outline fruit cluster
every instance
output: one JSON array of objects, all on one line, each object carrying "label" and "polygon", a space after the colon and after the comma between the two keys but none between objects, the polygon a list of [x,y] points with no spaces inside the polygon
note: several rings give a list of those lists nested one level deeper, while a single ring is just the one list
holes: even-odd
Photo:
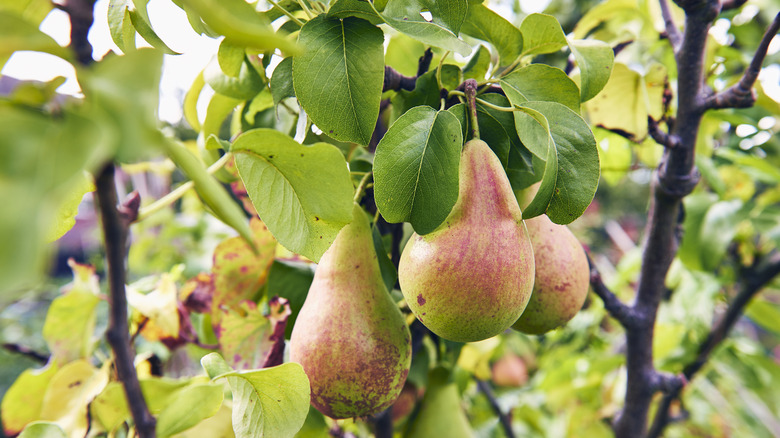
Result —
[{"label": "fruit cluster", "polygon": [[[446,220],[432,233],[412,236],[405,247],[399,264],[399,283],[409,308],[426,327],[442,338],[462,342],[480,341],[511,328],[530,334],[541,334],[565,324],[582,306],[588,291],[589,269],[584,251],[568,228],[553,223],[544,215],[524,221],[519,204],[498,158],[484,141],[472,139],[463,146],[460,163],[458,200]],[[409,370],[411,358],[410,332],[398,307],[392,300],[382,280],[368,220],[360,207],[355,204],[352,223],[344,227],[321,260],[307,298],[292,332],[290,359],[302,365],[311,382],[311,402],[321,412],[333,418],[361,417],[376,413],[390,406],[399,395]]]}]

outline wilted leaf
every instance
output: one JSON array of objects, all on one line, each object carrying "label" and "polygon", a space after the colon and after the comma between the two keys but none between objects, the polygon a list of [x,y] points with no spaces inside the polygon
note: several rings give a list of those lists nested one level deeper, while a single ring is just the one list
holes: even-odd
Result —
[{"label": "wilted leaf", "polygon": [[84,437],[88,429],[88,404],[104,389],[108,382],[108,367],[98,369],[85,360],[78,360],[69,363],[62,367],[51,379],[43,399],[40,418],[43,420],[55,422],[63,429],[70,438]]}]

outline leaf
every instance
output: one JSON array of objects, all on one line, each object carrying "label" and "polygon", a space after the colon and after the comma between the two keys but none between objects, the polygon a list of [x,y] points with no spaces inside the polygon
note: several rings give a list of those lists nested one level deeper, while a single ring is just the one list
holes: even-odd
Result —
[{"label": "leaf", "polygon": [[100,300],[98,296],[100,289],[94,267],[76,263],[71,259],[67,262],[73,271],[74,281],[62,288],[62,295],[54,299],[47,313],[43,328],[43,335],[54,359],[63,364],[79,359],[86,359],[90,357],[93,349],[96,314],[95,309]]},{"label": "leaf", "polygon": [[234,78],[238,78],[241,72],[245,57],[245,50],[243,47],[233,44],[229,40],[225,39],[219,45],[217,55],[218,69],[226,75]]},{"label": "leaf", "polygon": [[151,45],[167,54],[173,55],[177,55],[181,53],[171,50],[154,31],[151,26],[150,20],[148,16],[147,7],[148,0],[132,0],[132,4],[128,3],[127,7],[132,24],[141,36]]},{"label": "leaf", "polygon": [[159,122],[156,117],[159,106],[159,90],[163,56],[161,52],[153,49],[140,49],[121,56],[114,54],[109,54],[89,68],[79,68],[77,76],[85,96],[85,115],[101,127],[101,131],[105,136],[102,143],[109,143],[116,156],[116,160],[122,163],[133,162],[145,159],[152,154],[157,154],[164,145],[165,140],[158,127]]},{"label": "leaf", "polygon": [[780,335],[780,330],[777,323],[780,319],[780,307],[776,304],[771,302],[764,298],[759,297],[751,301],[747,307],[745,313],[745,315],[766,330],[770,331],[776,335]]},{"label": "leaf", "polygon": [[576,84],[560,69],[542,64],[532,64],[516,70],[501,79],[501,87],[507,95],[514,104],[518,104],[524,101],[548,101],[557,102],[566,106],[578,114],[580,107],[579,90]]},{"label": "leaf", "polygon": [[288,136],[271,129],[256,129],[245,132],[236,139],[232,147],[238,172],[259,215],[279,243],[292,251],[317,261],[331,244],[342,227],[351,221],[353,189],[344,157],[336,147],[325,143],[319,143],[309,146],[300,145]]},{"label": "leaf", "polygon": [[[568,224],[581,215],[593,199],[599,181],[599,164],[598,153],[594,137],[587,124],[581,117],[560,103],[536,101],[518,105],[522,109],[529,109],[543,115],[549,123],[549,131],[535,118],[524,112],[515,112],[516,129],[521,141],[537,156],[546,159],[547,163],[539,192],[524,212],[524,217],[532,217],[545,211],[552,221],[559,224]],[[554,170],[555,174],[554,182],[551,175]],[[545,205],[548,199],[550,205]]]},{"label": "leaf", "polygon": [[201,364],[211,378],[226,377],[233,393],[233,426],[237,438],[261,437],[276,438],[292,437],[302,426],[308,413],[310,400],[310,390],[309,381],[301,366],[296,363],[288,363],[274,367],[251,371],[232,371],[219,354],[211,353],[201,359]]},{"label": "leaf", "polygon": [[273,332],[273,327],[270,320],[253,301],[245,301],[236,306],[224,309],[217,334],[219,339],[220,351],[230,366],[239,369],[254,369],[262,367],[266,356],[270,351],[274,341],[270,337]]},{"label": "leaf", "polygon": [[212,135],[218,136],[220,132],[223,123],[228,115],[230,115],[234,110],[242,101],[238,99],[219,94],[214,94],[207,107],[207,111],[204,120],[199,137],[199,143],[206,140]]},{"label": "leaf", "polygon": [[247,100],[257,95],[265,85],[263,80],[254,68],[244,59],[242,50],[241,64],[238,66],[239,72],[234,76],[222,71],[220,65],[219,58],[213,58],[203,71],[203,76],[206,83],[217,93],[240,100]]},{"label": "leaf", "polygon": [[212,300],[212,320],[215,325],[219,323],[222,314],[226,309],[236,308],[243,300],[252,300],[266,281],[270,267],[275,255],[276,241],[264,224],[256,218],[252,218],[250,225],[253,240],[256,252],[241,238],[237,237],[229,238],[218,244],[214,251],[213,260],[212,276],[215,291]]},{"label": "leaf", "polygon": [[[651,108],[656,106],[650,101],[651,97],[656,103],[660,104],[662,100],[662,94],[654,93],[652,89],[648,88],[643,77],[623,64],[616,64],[609,81],[603,91],[585,105],[591,123],[609,129],[618,129],[630,135],[634,141],[641,142],[647,135],[647,120]],[[659,88],[663,90],[663,83]]]},{"label": "leaf", "polygon": [[597,129],[595,132],[601,165],[602,176],[607,183],[613,186],[619,184],[631,169],[633,160],[631,149],[631,145],[629,140],[619,135],[603,129]]},{"label": "leaf", "polygon": [[66,433],[70,437],[81,437],[86,435],[89,426],[87,413],[88,405],[105,387],[108,382],[108,367],[97,369],[85,360],[78,360],[64,365],[52,378],[44,396],[41,411],[40,419],[57,423]]},{"label": "leaf", "polygon": [[704,216],[699,233],[699,249],[703,270],[712,271],[719,265],[726,253],[727,248],[736,235],[738,230],[737,224],[748,217],[743,209],[744,203],[739,199],[717,202],[709,208]]},{"label": "leaf", "polygon": [[52,378],[60,368],[56,363],[50,362],[42,369],[27,369],[12,383],[3,397],[0,407],[0,414],[2,418],[3,430],[6,436],[12,436],[17,434],[28,424],[40,418],[41,410],[45,392]]},{"label": "leaf", "polygon": [[458,166],[463,139],[460,124],[455,116],[446,111],[438,111],[425,105],[408,111],[393,123],[377,147],[374,165],[375,196],[377,207],[387,221],[393,223],[409,221],[420,235],[431,232],[444,221],[458,198]]},{"label": "leaf", "polygon": [[285,52],[296,53],[300,50],[299,46],[282,34],[275,32],[266,18],[255,10],[253,6],[242,0],[181,0],[181,4],[198,16],[213,30],[231,40],[231,43],[263,51],[272,50],[278,48]]},{"label": "leaf", "polygon": [[153,291],[147,294],[140,293],[134,288],[128,285],[126,292],[128,303],[133,309],[149,320],[144,326],[142,332],[145,338],[151,341],[156,341],[166,338],[178,338],[180,330],[180,321],[178,308],[177,289],[173,276],[169,273],[163,273],[158,283]]},{"label": "leaf", "polygon": [[226,190],[213,176],[209,174],[203,164],[181,144],[169,140],[166,144],[166,153],[193,181],[200,197],[209,207],[214,212],[215,216],[233,228],[248,242],[252,243],[252,233],[248,224],[243,210],[235,203]]},{"label": "leaf", "polygon": [[0,58],[5,58],[17,51],[35,51],[48,53],[59,57],[67,61],[73,60],[70,50],[61,46],[51,37],[38,29],[38,25],[30,22],[26,20],[16,13],[4,10],[0,10]]},{"label": "leaf", "polygon": [[580,70],[580,77],[581,101],[585,102],[593,98],[605,87],[609,80],[613,69],[614,53],[611,47],[607,44],[601,41],[593,40],[569,40],[568,43],[574,57]]},{"label": "leaf", "polygon": [[463,70],[464,79],[474,79],[479,82],[484,81],[489,69],[491,61],[491,56],[489,50],[483,46],[481,44],[477,51],[469,60]]},{"label": "leaf", "polygon": [[521,53],[524,45],[523,36],[520,30],[508,21],[482,4],[470,4],[468,17],[461,30],[464,33],[478,39],[488,42],[497,49],[499,58],[499,66],[506,67],[515,61]]},{"label": "leaf", "polygon": [[170,402],[160,413],[157,419],[156,428],[157,435],[161,438],[168,437],[188,429],[217,413],[223,403],[223,391],[221,386],[212,384],[197,384],[187,386],[177,393],[176,398],[170,398]]},{"label": "leaf", "polygon": [[327,17],[330,18],[340,19],[350,17],[357,17],[368,21],[372,24],[375,25],[383,23],[383,19],[378,15],[367,1],[363,0],[338,0],[333,2],[327,12]]},{"label": "leaf", "polygon": [[413,91],[402,90],[398,91],[391,99],[393,111],[394,114],[403,115],[412,108],[423,105],[438,109],[440,105],[440,92],[436,78],[436,69],[417,77],[415,87]]},{"label": "leaf", "polygon": [[329,136],[340,141],[350,141],[366,145],[370,141],[378,115],[384,76],[383,47],[383,34],[380,29],[361,19],[349,17],[343,20],[332,20],[319,15],[301,27],[298,43],[307,49],[301,54],[293,57],[292,73],[295,95],[313,122]]},{"label": "leaf", "polygon": [[273,98],[273,104],[278,105],[284,98],[295,97],[295,91],[293,86],[292,67],[293,64],[292,57],[286,57],[274,69],[270,82],[270,87]]},{"label": "leaf", "polygon": [[548,15],[535,13],[526,17],[521,24],[520,29],[523,36],[523,55],[530,55],[552,53],[559,51],[561,48],[567,45],[567,41],[560,24],[555,17]]},{"label": "leaf", "polygon": [[235,438],[232,423],[232,408],[224,402],[216,414],[202,421],[195,426],[175,436],[178,438],[200,438],[204,437],[217,438]]},{"label": "leaf", "polygon": [[67,436],[60,426],[55,423],[50,422],[36,421],[27,425],[18,438],[67,438]]},{"label": "leaf", "polygon": [[396,283],[398,276],[397,269],[391,260],[389,255],[386,249],[380,232],[376,225],[372,225],[372,238],[375,251],[377,254],[380,270],[385,286],[388,291],[392,291]]},{"label": "leaf", "polygon": [[[467,2],[462,0],[433,1],[427,0],[390,0],[382,13],[379,14],[389,26],[421,42],[466,56],[471,53],[471,46],[461,40],[457,36],[460,26],[458,22],[462,24],[468,7]],[[420,13],[424,8],[431,12],[433,21],[427,21]],[[441,7],[438,3],[445,3]]]},{"label": "leaf", "polygon": [[128,6],[129,0],[110,0],[107,14],[109,29],[112,40],[123,53],[136,50],[136,30],[133,25]]},{"label": "leaf", "polygon": [[[169,431],[175,423],[181,424],[187,422],[194,424],[212,415],[222,405],[222,385],[205,382],[203,378],[175,379],[160,377],[140,378],[141,390],[150,412],[158,417],[157,431],[158,435],[170,435]],[[111,382],[105,388],[94,400],[90,406],[91,415],[109,432],[114,431],[126,421],[131,420],[131,416],[121,382]],[[184,407],[188,412],[179,412]]]},{"label": "leaf", "polygon": [[279,260],[275,260],[270,270],[267,285],[267,292],[269,296],[278,296],[287,299],[290,307],[291,313],[287,320],[285,335],[289,339],[298,314],[304,303],[314,276],[314,272],[310,263]]},{"label": "leaf", "polygon": [[[478,105],[477,110],[478,123],[480,128],[481,139],[486,142],[500,160],[502,167],[506,170],[508,163],[510,149],[511,145],[509,137],[502,124],[489,113],[484,110],[485,107]],[[463,138],[467,141],[472,138],[469,122],[466,112],[466,108],[465,104],[457,104],[447,110],[457,117],[462,127]]]},{"label": "leaf", "polygon": [[59,239],[67,233],[75,225],[79,207],[84,196],[89,193],[95,190],[94,184],[89,174],[84,173],[81,178],[72,183],[72,187],[62,201],[57,212],[55,226],[49,229],[49,232],[46,238],[47,242],[53,242]]},{"label": "leaf", "polygon": [[197,75],[185,96],[183,106],[183,114],[185,119],[196,132],[200,131],[201,127],[197,111],[197,104],[205,83],[203,72],[202,72]]}]

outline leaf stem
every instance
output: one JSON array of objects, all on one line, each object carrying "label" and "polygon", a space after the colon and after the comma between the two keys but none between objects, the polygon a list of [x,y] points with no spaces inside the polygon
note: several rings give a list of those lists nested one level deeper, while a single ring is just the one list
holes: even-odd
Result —
[{"label": "leaf stem", "polygon": [[305,23],[302,22],[290,12],[288,11],[280,5],[276,1],[272,0],[268,0],[273,6],[279,9],[282,13],[288,17],[297,24],[301,26]]},{"label": "leaf stem", "polygon": [[311,20],[314,16],[311,11],[308,7],[305,2],[305,0],[298,0],[298,2],[299,4],[306,14],[309,20]]},{"label": "leaf stem", "polygon": [[368,179],[372,176],[373,172],[372,171],[367,173],[366,173],[361,180],[356,190],[356,192],[354,198],[354,202],[358,202],[362,196],[364,191],[365,190],[367,185]]},{"label": "leaf stem", "polygon": [[[504,107],[496,105],[484,100],[479,98],[475,98],[476,102],[480,103],[480,104],[495,110],[500,111],[507,112],[511,112],[520,111],[520,109],[513,107]],[[449,92],[448,97],[455,96],[460,96],[467,97],[465,93],[458,90],[454,90]]]},{"label": "leaf stem", "polygon": [[[145,219],[172,204],[184,196],[184,194],[194,187],[194,182],[191,180],[184,183],[153,203],[140,209],[137,220],[139,221]],[[212,175],[224,166],[232,157],[232,153],[228,152],[210,166],[208,167],[207,172]]]},{"label": "leaf stem", "polygon": [[464,83],[464,87],[467,107],[469,111],[469,115],[471,124],[472,136],[475,139],[480,139],[476,104],[476,94],[478,85],[476,79],[467,79]]}]

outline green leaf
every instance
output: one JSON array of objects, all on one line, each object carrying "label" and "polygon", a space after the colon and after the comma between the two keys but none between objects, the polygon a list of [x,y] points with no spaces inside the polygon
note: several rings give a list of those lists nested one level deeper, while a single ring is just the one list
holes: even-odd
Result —
[{"label": "green leaf", "polygon": [[219,69],[226,75],[235,78],[239,77],[244,64],[245,54],[245,49],[241,46],[236,45],[225,39],[220,43],[217,54],[217,58]]},{"label": "green leaf", "polygon": [[419,234],[426,234],[437,228],[446,218],[458,198],[458,166],[463,139],[460,123],[452,113],[422,106],[408,111],[393,123],[377,147],[374,165],[375,197],[378,209],[386,220],[393,223],[409,221]]},{"label": "green leaf", "polygon": [[292,251],[317,261],[331,244],[342,227],[351,221],[353,188],[344,158],[338,148],[325,143],[319,143],[309,146],[300,145],[288,136],[271,129],[255,129],[244,133],[236,139],[232,147],[238,172],[258,213],[280,244]]},{"label": "green leaf", "polygon": [[158,127],[159,122],[156,117],[159,105],[159,88],[163,54],[159,51],[152,49],[141,49],[122,56],[110,54],[88,69],[82,67],[76,72],[85,96],[85,110],[90,118],[100,126],[106,136],[104,143],[110,144],[116,152],[116,159],[121,163],[131,162],[146,158],[153,153],[159,153],[165,141]]},{"label": "green leaf", "polygon": [[43,369],[27,369],[12,383],[3,397],[0,407],[3,429],[6,436],[12,436],[19,433],[27,424],[40,418],[44,395],[51,380],[59,369],[58,364],[49,362]]},{"label": "green leaf", "polygon": [[[690,269],[697,270],[702,270],[701,233],[701,229],[704,217],[710,207],[717,201],[718,197],[713,193],[700,192],[692,194],[684,199],[685,218],[683,224],[685,231],[679,249],[677,257]],[[706,240],[710,236],[704,236]]]},{"label": "green leaf", "polygon": [[168,141],[165,148],[167,154],[184,172],[194,183],[199,195],[204,202],[211,209],[215,216],[236,230],[250,245],[253,240],[252,234],[243,209],[235,202],[227,191],[207,170],[201,161],[200,161],[181,144]]},{"label": "green leaf", "polygon": [[43,336],[54,358],[64,364],[79,359],[88,359],[91,355],[95,341],[94,336],[96,314],[95,309],[100,300],[98,296],[100,290],[97,276],[94,267],[87,265],[80,265],[69,259],[69,264],[73,272],[74,278],[73,282],[62,288],[62,295],[54,299],[47,313],[43,328]]},{"label": "green leaf", "polygon": [[725,201],[716,202],[709,208],[704,216],[701,226],[699,240],[700,244],[699,249],[702,261],[702,267],[707,271],[715,270],[725,255],[729,245],[736,235],[738,230],[737,224],[748,217],[743,209],[744,203],[739,199]]},{"label": "green leaf", "polygon": [[548,15],[535,13],[526,17],[521,24],[520,30],[523,36],[523,55],[531,55],[551,53],[557,52],[563,47],[567,45],[567,41],[560,24],[555,17]]},{"label": "green leaf", "polygon": [[780,329],[777,324],[780,319],[780,306],[771,302],[764,298],[756,298],[747,306],[745,315],[763,328],[777,335],[780,335]]},{"label": "green leaf", "polygon": [[84,196],[89,193],[95,190],[94,184],[89,174],[84,173],[80,179],[78,178],[72,183],[72,187],[62,201],[57,212],[55,227],[51,228],[46,238],[48,242],[53,242],[59,239],[69,231],[75,225],[79,207]]},{"label": "green leaf", "polygon": [[475,38],[488,42],[497,49],[499,58],[499,66],[506,67],[515,61],[521,53],[524,45],[523,36],[520,30],[508,21],[482,4],[470,4],[469,13],[467,19],[462,28],[462,32]]},{"label": "green leaf", "polygon": [[183,107],[184,118],[196,132],[201,130],[201,127],[197,111],[197,104],[202,90],[205,85],[205,81],[203,77],[203,71],[197,75],[185,96]]},{"label": "green leaf", "polygon": [[579,114],[580,105],[579,90],[576,84],[560,69],[542,64],[532,64],[514,71],[501,79],[501,87],[514,104],[518,104],[524,101],[549,101],[561,103]]},{"label": "green leaf", "polygon": [[203,76],[207,84],[213,88],[215,92],[230,97],[240,100],[248,100],[255,96],[265,85],[263,80],[254,68],[246,61],[242,55],[237,76],[231,75],[222,71],[220,67],[219,57],[213,59],[206,67],[203,72]]},{"label": "green leaf", "polygon": [[383,47],[383,34],[380,29],[361,19],[349,17],[343,20],[334,20],[319,16],[304,24],[299,35],[299,44],[307,49],[301,54],[293,57],[292,76],[296,96],[310,118],[325,134],[339,141],[351,141],[365,145],[369,143],[377,120],[384,76]]},{"label": "green leaf", "polygon": [[308,413],[310,400],[310,387],[308,378],[298,363],[288,363],[271,368],[249,371],[232,371],[219,354],[212,353],[201,359],[201,364],[211,377],[226,376],[233,393],[233,425],[237,438],[284,437],[292,437],[303,425]]},{"label": "green leaf", "polygon": [[205,384],[197,384],[188,386],[179,391],[176,397],[170,399],[170,403],[162,410],[157,418],[156,429],[157,435],[161,438],[167,437],[183,431],[216,414],[223,402],[223,391],[221,385]]},{"label": "green leaf", "polygon": [[0,10],[5,10],[13,12],[30,22],[34,24],[39,25],[52,9],[54,5],[48,0],[4,0],[0,2]]},{"label": "green leaf", "polygon": [[61,46],[51,37],[38,29],[38,25],[31,23],[16,13],[3,10],[0,10],[0,58],[5,58],[17,51],[36,51],[48,53],[59,57],[67,61],[72,59],[71,51]]},{"label": "green leaf", "polygon": [[633,161],[631,149],[631,145],[628,139],[604,129],[598,129],[594,133],[597,141],[601,165],[602,176],[607,183],[613,186],[619,184],[631,169]]},{"label": "green leaf", "polygon": [[392,291],[396,283],[398,277],[397,270],[390,257],[386,249],[380,232],[374,223],[372,227],[372,237],[374,248],[377,254],[380,270],[385,286],[388,291]]},{"label": "green leaf", "polygon": [[338,0],[333,2],[328,10],[327,17],[330,18],[340,19],[350,17],[357,17],[368,21],[374,25],[380,24],[385,21],[375,12],[370,3],[364,0]]},{"label": "green leaf", "polygon": [[580,70],[580,77],[581,101],[588,101],[597,95],[606,85],[609,80],[613,69],[614,53],[611,47],[607,44],[601,41],[593,40],[569,40],[568,43],[574,57]]},{"label": "green leaf", "polygon": [[250,369],[261,368],[267,355],[274,343],[270,338],[273,332],[273,326],[270,320],[253,301],[245,301],[233,309],[224,311],[220,323],[218,334],[221,354],[227,358],[230,366],[239,369]]},{"label": "green leaf", "polygon": [[30,423],[26,426],[22,433],[18,435],[18,438],[67,438],[67,436],[61,427],[55,423],[51,422],[38,421]]},{"label": "green leaf", "polygon": [[293,85],[293,81],[292,70],[293,62],[291,57],[287,57],[280,62],[274,69],[270,82],[270,87],[273,98],[273,104],[278,105],[284,98],[295,97],[295,91]]},{"label": "green leaf", "polygon": [[165,53],[172,55],[176,55],[181,54],[169,48],[152,29],[150,20],[148,16],[147,7],[148,0],[132,0],[132,4],[128,3],[127,7],[132,24],[138,32],[149,44]]},{"label": "green leaf", "polygon": [[312,268],[313,264],[308,263],[279,260],[275,260],[270,269],[267,285],[267,294],[270,296],[279,296],[288,300],[292,314],[288,317],[285,336],[289,339],[297,316],[304,303],[314,276]]},{"label": "green leaf", "polygon": [[483,46],[481,44],[477,51],[470,59],[463,70],[464,79],[474,79],[478,81],[484,81],[489,69],[491,61],[491,56],[489,50]]},{"label": "green leaf", "polygon": [[[594,137],[587,124],[581,117],[560,103],[536,101],[518,105],[522,109],[529,109],[543,115],[549,123],[549,132],[539,121],[539,117],[533,117],[522,111],[515,112],[516,130],[522,142],[537,156],[547,161],[541,186],[537,195],[524,212],[524,217],[532,217],[545,211],[540,208],[546,205],[546,212],[552,221],[559,224],[568,224],[581,215],[593,199],[599,181],[599,164],[598,153]],[[552,171],[556,171],[553,182]]]},{"label": "green leaf", "polygon": [[[477,110],[478,123],[480,128],[481,139],[486,142],[491,149],[496,154],[505,170],[507,169],[511,144],[508,134],[501,123],[497,120],[491,114],[484,110],[485,107],[478,105]],[[457,104],[447,110],[456,116],[462,127],[463,136],[466,142],[472,138],[465,104]]]},{"label": "green leaf", "polygon": [[111,37],[114,42],[123,53],[127,53],[136,50],[136,30],[133,25],[128,6],[129,0],[110,0],[108,8],[108,23]]},{"label": "green leaf", "polygon": [[[466,56],[471,53],[471,46],[459,39],[457,35],[462,23],[468,7],[463,0],[450,0],[438,2],[427,0],[390,0],[382,13],[379,14],[389,26],[421,42]],[[424,8],[431,12],[433,21],[427,21],[420,13]]]},{"label": "green leaf", "polygon": [[436,79],[436,69],[417,77],[415,87],[412,91],[400,90],[391,98],[393,113],[399,115],[403,115],[412,108],[423,105],[438,109],[440,105],[440,91]]},{"label": "green leaf", "polygon": [[299,51],[299,46],[282,34],[275,32],[266,18],[255,10],[253,6],[242,0],[181,0],[181,4],[198,16],[213,30],[231,40],[235,44],[264,51],[278,48],[286,52],[295,53]]}]

